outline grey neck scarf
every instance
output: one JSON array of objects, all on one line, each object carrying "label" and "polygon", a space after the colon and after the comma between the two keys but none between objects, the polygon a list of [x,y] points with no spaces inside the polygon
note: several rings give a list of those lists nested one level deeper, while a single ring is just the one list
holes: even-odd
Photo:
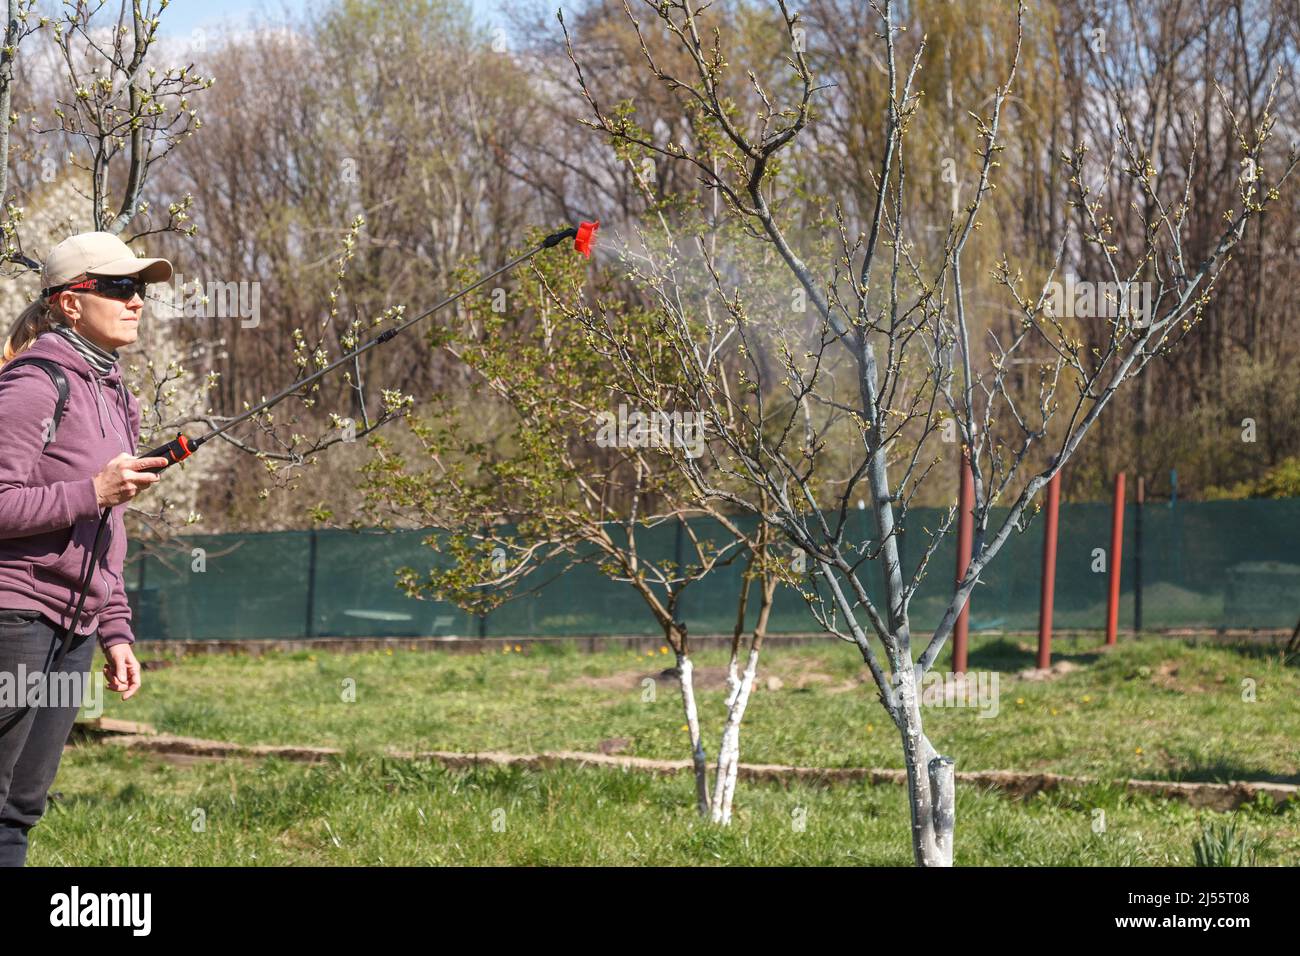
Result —
[{"label": "grey neck scarf", "polygon": [[88,340],[69,326],[59,325],[52,330],[64,337],[87,361],[94,370],[101,375],[109,374],[118,358],[118,351],[108,352]]}]

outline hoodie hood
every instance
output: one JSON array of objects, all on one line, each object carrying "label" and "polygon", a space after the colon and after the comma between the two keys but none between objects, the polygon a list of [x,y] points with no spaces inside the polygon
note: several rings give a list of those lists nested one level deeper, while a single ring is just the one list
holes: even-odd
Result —
[{"label": "hoodie hood", "polygon": [[[115,362],[109,372],[101,375],[89,363],[62,335],[48,331],[43,333],[25,350],[15,357],[27,356],[40,357],[53,361],[75,375],[69,377],[70,389],[78,387],[78,381],[86,390],[97,410],[98,422],[101,437],[116,434],[125,445],[134,445],[125,437],[131,433],[129,404],[119,364]],[[105,387],[120,397],[120,406],[117,400],[112,401],[114,408],[110,408],[104,396]]]},{"label": "hoodie hood", "polygon": [[120,367],[116,362],[107,375],[101,375],[94,370],[83,356],[62,336],[51,331],[43,333],[25,350],[14,358],[30,355],[50,359],[67,369],[76,373],[86,381],[101,381],[105,384],[115,387],[122,382]]}]

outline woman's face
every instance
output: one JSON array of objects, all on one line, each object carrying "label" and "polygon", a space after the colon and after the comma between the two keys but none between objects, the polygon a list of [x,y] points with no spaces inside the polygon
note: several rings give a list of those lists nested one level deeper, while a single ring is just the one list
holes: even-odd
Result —
[{"label": "woman's face", "polygon": [[78,292],[64,291],[60,296],[59,300],[69,324],[86,339],[106,350],[111,351],[134,343],[138,336],[138,325],[143,309],[143,299],[137,294],[127,301],[114,299],[95,292],[85,291]]}]

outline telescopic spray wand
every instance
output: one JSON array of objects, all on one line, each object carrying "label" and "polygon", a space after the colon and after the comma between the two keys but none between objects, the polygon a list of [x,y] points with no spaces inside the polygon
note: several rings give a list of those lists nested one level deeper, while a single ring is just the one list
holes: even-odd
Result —
[{"label": "telescopic spray wand", "polygon": [[[599,220],[592,222],[583,222],[577,227],[569,227],[546,237],[539,245],[421,313],[386,331],[330,364],[204,435],[194,438],[181,434],[171,441],[136,457],[141,458],[161,457],[167,459],[168,465],[139,470],[156,473],[188,458],[205,443],[269,408],[342,365],[367,351],[392,339],[404,330],[471,292],[493,278],[513,268],[543,250],[557,245],[566,238],[575,238],[574,248],[589,257]],[[56,671],[61,664],[71,643],[71,635],[81,617],[94,569],[99,557],[99,546],[113,507],[108,505],[102,512],[91,551],[91,559],[81,584],[79,597],[55,665]]]}]

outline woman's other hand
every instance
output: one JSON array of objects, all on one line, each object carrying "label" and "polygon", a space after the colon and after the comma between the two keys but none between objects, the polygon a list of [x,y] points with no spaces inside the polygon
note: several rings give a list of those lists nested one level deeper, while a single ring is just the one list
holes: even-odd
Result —
[{"label": "woman's other hand", "polygon": [[119,643],[108,648],[105,652],[107,663],[103,667],[109,690],[113,692],[121,692],[124,701],[130,698],[141,687],[141,667],[133,652],[131,643]]}]

